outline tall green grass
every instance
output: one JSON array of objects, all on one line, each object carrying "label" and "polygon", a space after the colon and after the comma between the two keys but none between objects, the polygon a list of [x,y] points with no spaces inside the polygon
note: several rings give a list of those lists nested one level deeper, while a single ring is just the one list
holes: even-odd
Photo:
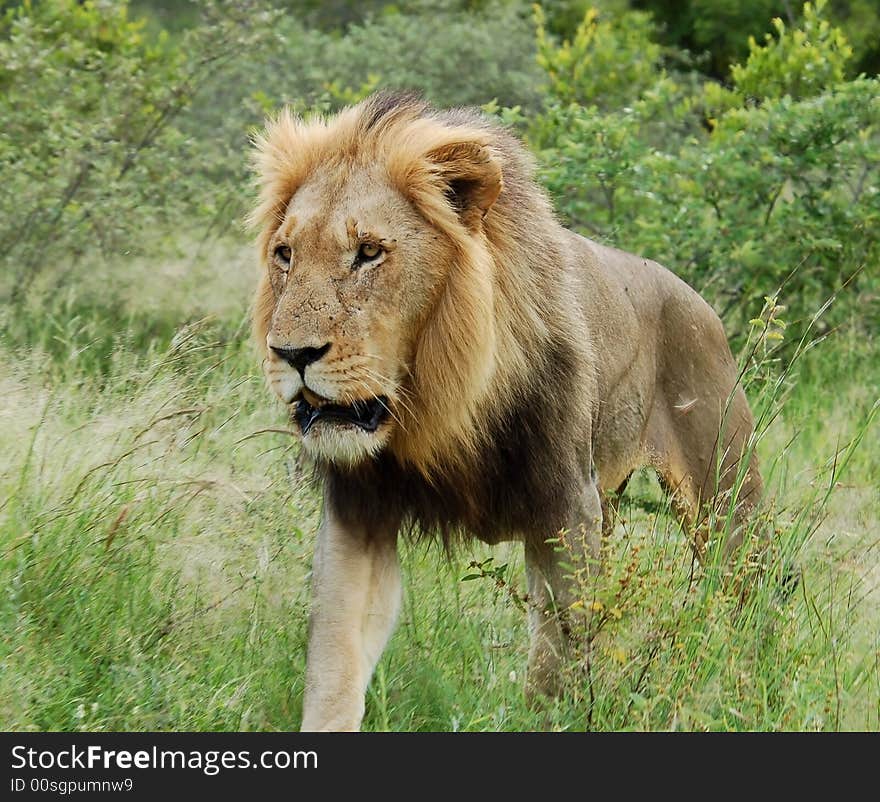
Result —
[{"label": "tall green grass", "polygon": [[[6,313],[0,352],[0,724],[5,729],[286,729],[300,724],[311,542],[320,512],[319,496],[285,428],[284,416],[263,386],[246,334],[247,273],[189,264],[110,286],[96,273],[56,300]],[[761,523],[773,533],[771,548],[743,552],[753,579],[745,596],[712,564],[695,566],[686,538],[649,474],[637,475],[623,500],[599,587],[586,587],[583,602],[602,623],[586,676],[573,668],[567,696],[532,710],[522,693],[527,647],[521,549],[512,543],[492,550],[476,544],[448,561],[438,548],[404,547],[405,601],[399,625],[368,692],[366,729],[880,729],[880,549],[878,543],[880,452],[874,417],[880,373],[875,342],[842,333],[802,352],[789,370],[772,360],[792,357],[771,347],[759,356],[752,393],[763,425],[757,447],[768,481],[769,501]],[[783,568],[798,565],[802,579],[794,591],[780,585]]]}]

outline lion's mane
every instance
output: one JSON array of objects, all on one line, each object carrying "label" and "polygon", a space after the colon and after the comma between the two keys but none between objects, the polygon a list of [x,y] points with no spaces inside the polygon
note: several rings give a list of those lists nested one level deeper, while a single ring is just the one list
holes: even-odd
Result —
[{"label": "lion's mane", "polygon": [[[440,532],[447,543],[451,535],[466,530],[492,543],[513,533],[544,539],[562,524],[590,464],[576,431],[584,432],[584,421],[594,416],[595,380],[590,336],[562,268],[563,231],[543,190],[535,182],[533,160],[518,140],[497,123],[470,109],[438,111],[414,95],[380,93],[332,118],[301,120],[284,111],[256,141],[256,168],[260,182],[260,202],[251,219],[261,230],[259,250],[263,254],[293,195],[313,171],[331,167],[383,164],[391,184],[438,230],[452,242],[457,256],[447,267],[443,291],[414,340],[418,343],[410,372],[403,426],[379,457],[353,468],[329,464],[318,466],[340,515],[363,522],[396,514],[425,532]],[[464,192],[477,197],[487,182],[501,178],[501,191],[485,215],[473,217],[450,200]],[[265,275],[256,292],[253,332],[263,349],[275,302]],[[458,173],[442,166],[432,155],[444,153],[447,166],[458,151],[482,154],[479,171]]]}]

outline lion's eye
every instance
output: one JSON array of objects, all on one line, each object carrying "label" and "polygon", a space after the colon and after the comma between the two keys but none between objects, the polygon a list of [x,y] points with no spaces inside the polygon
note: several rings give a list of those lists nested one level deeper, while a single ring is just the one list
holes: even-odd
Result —
[{"label": "lion's eye", "polygon": [[292,256],[292,252],[290,247],[285,245],[280,245],[274,249],[274,258],[276,263],[285,270],[289,269]]},{"label": "lion's eye", "polygon": [[359,248],[357,256],[359,262],[367,262],[376,259],[382,252],[382,248],[376,244],[370,243],[362,243]]}]

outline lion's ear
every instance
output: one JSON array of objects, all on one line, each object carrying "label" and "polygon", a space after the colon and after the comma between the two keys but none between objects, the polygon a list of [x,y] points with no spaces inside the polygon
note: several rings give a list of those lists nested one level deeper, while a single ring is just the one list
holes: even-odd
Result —
[{"label": "lion's ear", "polygon": [[475,231],[483,218],[498,198],[503,185],[501,165],[498,159],[487,146],[475,141],[456,141],[439,146],[427,154],[445,185],[444,194],[466,227]]}]

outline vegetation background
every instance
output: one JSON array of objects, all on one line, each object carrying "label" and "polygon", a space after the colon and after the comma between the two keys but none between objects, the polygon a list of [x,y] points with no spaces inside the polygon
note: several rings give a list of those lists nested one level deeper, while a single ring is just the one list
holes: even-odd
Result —
[{"label": "vegetation background", "polygon": [[[416,88],[438,104],[480,104],[526,138],[565,224],[595,239],[657,258],[699,289],[724,317],[759,418],[759,450],[770,489],[766,515],[776,534],[771,552],[745,557],[755,588],[744,600],[709,566],[696,567],[652,477],[638,476],[624,497],[601,586],[585,589],[583,604],[598,612],[594,656],[586,676],[573,673],[569,695],[541,710],[529,710],[521,693],[527,643],[520,554],[514,546],[445,555],[420,545],[405,548],[406,596],[401,623],[369,689],[367,729],[880,729],[880,441],[877,434],[880,219],[880,10],[874,0],[837,0],[800,6],[786,0],[549,0],[537,7],[515,0],[314,1],[310,0],[86,0],[0,1],[0,726],[4,729],[293,729],[300,722],[311,540],[321,506],[278,408],[266,393],[248,337],[248,300],[257,269],[242,220],[253,193],[247,158],[249,136],[267,113],[286,103],[303,113],[330,112],[380,87]],[[802,578],[794,593],[779,588],[780,567],[794,561]]]}]

